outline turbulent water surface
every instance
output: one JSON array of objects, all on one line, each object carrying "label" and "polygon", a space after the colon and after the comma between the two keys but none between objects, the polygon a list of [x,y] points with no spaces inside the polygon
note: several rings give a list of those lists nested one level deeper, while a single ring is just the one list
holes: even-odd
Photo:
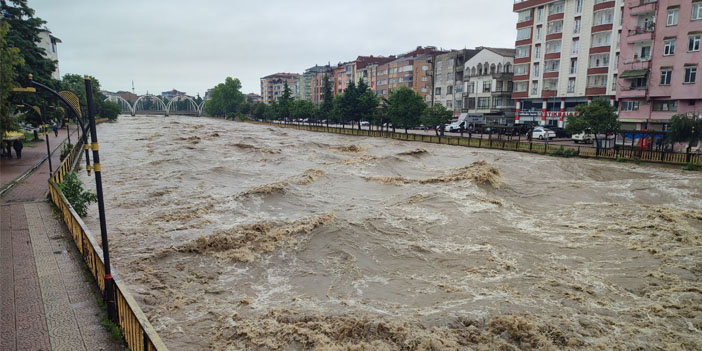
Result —
[{"label": "turbulent water surface", "polygon": [[[702,181],[699,173],[670,168],[578,159],[564,159],[519,153],[319,133],[202,118],[182,117],[120,117],[119,121],[98,126],[113,264],[170,349],[353,350],[585,349],[702,349]],[[87,217],[87,224],[99,234],[96,218]],[[84,181],[92,186],[92,180],[81,172]]]}]

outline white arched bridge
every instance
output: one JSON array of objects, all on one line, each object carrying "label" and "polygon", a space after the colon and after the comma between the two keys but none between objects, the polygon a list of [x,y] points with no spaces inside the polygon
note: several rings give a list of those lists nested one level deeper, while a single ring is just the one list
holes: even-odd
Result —
[{"label": "white arched bridge", "polygon": [[120,96],[116,95],[110,95],[104,101],[111,101],[117,103],[120,107],[123,113],[128,113],[134,116],[137,114],[163,114],[167,116],[171,114],[193,115],[200,116],[203,111],[205,100],[198,104],[193,96],[183,95],[176,96],[169,100],[163,97],[150,94],[138,96],[133,104]]}]

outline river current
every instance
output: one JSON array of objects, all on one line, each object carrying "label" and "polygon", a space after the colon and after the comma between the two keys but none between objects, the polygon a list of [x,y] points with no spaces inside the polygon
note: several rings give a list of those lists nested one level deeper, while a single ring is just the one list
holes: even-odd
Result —
[{"label": "river current", "polygon": [[[702,178],[699,172],[685,172],[676,167],[550,157],[522,153],[320,133],[214,119],[178,116],[120,116],[118,122],[98,125],[112,264],[171,350],[459,350],[508,349],[702,349]],[[85,220],[95,235],[100,236],[94,203]],[[95,182],[82,171],[80,176],[90,189]]]}]

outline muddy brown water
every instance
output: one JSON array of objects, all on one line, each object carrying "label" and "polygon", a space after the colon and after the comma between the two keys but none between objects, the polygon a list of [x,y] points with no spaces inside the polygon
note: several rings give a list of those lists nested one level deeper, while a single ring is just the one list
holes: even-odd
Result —
[{"label": "muddy brown water", "polygon": [[[112,263],[171,350],[460,350],[489,349],[702,349],[702,177],[700,173],[656,166],[549,157],[519,153],[310,132],[211,119],[176,116],[120,117],[119,121],[98,126]],[[85,222],[99,236],[95,204]],[[81,172],[81,178],[92,187],[93,180]]]}]

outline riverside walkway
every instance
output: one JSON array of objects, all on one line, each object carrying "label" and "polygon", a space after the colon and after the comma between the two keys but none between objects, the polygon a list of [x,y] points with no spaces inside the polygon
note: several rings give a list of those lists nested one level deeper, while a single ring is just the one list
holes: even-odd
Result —
[{"label": "riverside walkway", "polygon": [[[0,169],[0,189],[10,184],[14,185],[0,196],[0,351],[21,350],[124,350],[120,342],[115,342],[100,323],[106,313],[97,304],[99,292],[89,273],[84,273],[84,264],[65,226],[47,201],[49,170],[48,161],[42,161],[47,152],[44,141],[24,149],[22,159],[1,160]],[[60,148],[67,135],[63,129],[57,138],[52,133],[48,135],[52,149],[52,162],[55,168],[59,164]],[[71,141],[75,143],[77,135],[72,127]],[[20,181],[15,181],[17,177],[25,175]]]}]

